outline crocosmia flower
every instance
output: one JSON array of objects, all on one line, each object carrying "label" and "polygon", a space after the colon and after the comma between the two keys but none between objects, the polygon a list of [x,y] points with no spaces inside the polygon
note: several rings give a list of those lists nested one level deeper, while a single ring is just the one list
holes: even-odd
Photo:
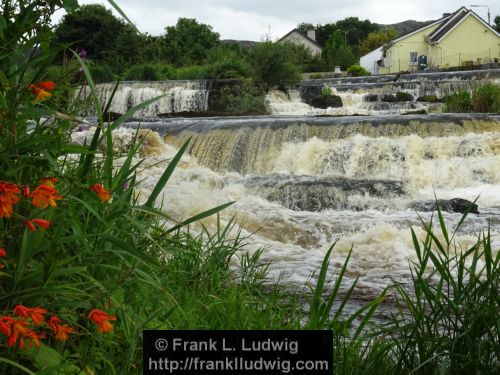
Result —
[{"label": "crocosmia flower", "polygon": [[107,189],[106,189],[101,185],[96,183],[89,188],[93,191],[98,195],[102,202],[104,202],[108,201],[111,197],[111,195]]},{"label": "crocosmia flower", "polygon": [[13,205],[20,200],[19,193],[20,195],[21,190],[18,186],[10,182],[4,182],[0,181],[0,217],[11,217],[13,210]]},{"label": "crocosmia flower", "polygon": [[56,201],[62,199],[62,196],[58,195],[57,190],[52,186],[44,185],[40,185],[31,193],[32,203],[35,206],[39,208],[45,208],[50,205],[52,207],[56,207],[57,205]]},{"label": "crocosmia flower", "polygon": [[29,87],[34,94],[36,94],[36,99],[34,100],[39,101],[43,100],[52,96],[50,92],[51,90],[52,92],[56,85],[56,83],[52,81],[42,81],[44,82],[40,82],[37,84],[30,84]]},{"label": "crocosmia flower", "polygon": [[92,309],[88,316],[91,321],[95,324],[97,325],[99,334],[100,333],[105,333],[109,332],[113,330],[113,326],[111,322],[109,321],[113,320],[117,320],[115,315],[110,315],[102,311],[97,309]]},{"label": "crocosmia flower", "polygon": [[74,330],[75,329],[65,324],[63,325],[58,326],[55,336],[55,339],[59,341],[67,341],[69,337],[68,333],[69,334],[72,333]]},{"label": "crocosmia flower", "polygon": [[25,222],[26,227],[31,231],[36,231],[37,229],[35,225],[35,224],[45,229],[49,229],[48,228],[52,223],[53,222],[43,219],[33,219]]}]

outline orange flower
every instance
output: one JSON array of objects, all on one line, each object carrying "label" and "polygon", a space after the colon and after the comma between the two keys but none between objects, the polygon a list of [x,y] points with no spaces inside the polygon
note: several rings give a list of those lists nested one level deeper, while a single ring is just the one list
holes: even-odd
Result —
[{"label": "orange flower", "polygon": [[38,83],[38,87],[39,87],[47,91],[53,91],[56,86],[56,83],[52,81],[44,81]]},{"label": "orange flower", "polygon": [[14,314],[22,317],[26,318],[30,317],[33,322],[35,325],[39,325],[44,322],[44,313],[45,315],[47,313],[47,309],[43,309],[38,306],[34,308],[29,308],[22,305],[17,305],[14,309]]},{"label": "orange flower", "polygon": [[14,321],[11,326],[12,331],[10,335],[9,334],[8,344],[10,347],[14,347],[18,340],[19,338],[19,348],[23,348],[24,344],[24,340],[23,336],[29,332],[29,329],[26,327],[27,323],[25,320],[14,320]]},{"label": "orange flower", "polygon": [[107,190],[100,184],[96,183],[90,187],[90,190],[94,191],[99,197],[100,198],[102,202],[104,202],[108,201],[111,197],[111,195],[108,190]]},{"label": "orange flower", "polygon": [[5,249],[4,248],[0,248],[0,257],[4,257],[7,256],[7,253]]},{"label": "orange flower", "polygon": [[58,181],[58,178],[54,177],[45,177],[47,178],[42,178],[40,181],[40,183],[51,187],[55,187],[55,185]]},{"label": "orange flower", "polygon": [[32,231],[36,231],[37,229],[34,224],[36,224],[41,227],[45,229],[49,229],[48,228],[52,223],[53,222],[43,219],[31,219],[33,220],[26,221],[25,224],[31,232]]},{"label": "orange flower", "polygon": [[18,186],[10,182],[0,182],[0,217],[11,217],[13,210],[13,205],[20,200],[19,193],[20,195],[21,190]]},{"label": "orange flower", "polygon": [[23,195],[25,198],[29,198],[30,194],[30,189],[29,185],[26,185],[24,189],[23,190]]},{"label": "orange flower", "polygon": [[61,322],[61,319],[56,316],[52,316],[48,321],[47,323],[51,329],[52,329],[54,334],[57,333],[58,330]]},{"label": "orange flower", "polygon": [[97,325],[99,334],[100,333],[105,333],[109,332],[113,330],[113,325],[109,322],[112,320],[116,320],[116,316],[114,315],[109,315],[106,313],[102,311],[97,309],[92,309],[88,316],[90,320],[91,319],[93,323]]},{"label": "orange flower", "polygon": [[[26,349],[30,349],[33,344],[38,348],[41,346],[41,339],[45,338],[45,333],[37,333],[33,331],[29,330],[24,335],[24,337],[29,339],[30,341]],[[22,348],[21,344],[19,348]]]},{"label": "orange flower", "polygon": [[13,322],[15,322],[16,321],[12,318],[8,316],[3,316],[1,317],[0,318],[0,332],[1,332],[6,335],[9,336],[11,335],[11,327]]},{"label": "orange flower", "polygon": [[31,194],[32,200],[33,205],[39,208],[46,208],[49,204],[52,208],[57,206],[56,201],[62,199],[62,196],[59,196],[57,191],[54,187],[42,184],[35,189]]},{"label": "orange flower", "polygon": [[67,326],[69,325],[63,324],[65,325],[58,326],[57,332],[55,336],[55,339],[59,341],[67,341],[69,337],[68,334],[72,333],[74,329],[74,328]]},{"label": "orange flower", "polygon": [[52,91],[55,88],[56,84],[52,81],[44,81],[34,85],[36,84],[30,84],[29,87],[34,94],[36,94],[36,98],[35,99],[36,101],[40,101],[52,96],[52,94],[48,91]]}]

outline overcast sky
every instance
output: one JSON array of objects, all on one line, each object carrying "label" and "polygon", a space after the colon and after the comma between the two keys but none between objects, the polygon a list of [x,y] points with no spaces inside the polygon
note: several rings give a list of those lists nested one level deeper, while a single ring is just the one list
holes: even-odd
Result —
[{"label": "overcast sky", "polygon": [[[453,12],[463,6],[469,7],[469,3],[457,0],[391,0],[256,0],[115,0],[140,31],[156,35],[162,34],[166,26],[175,25],[179,17],[194,18],[201,22],[212,26],[214,31],[218,32],[222,39],[231,39],[260,41],[268,34],[272,40],[279,38],[294,28],[301,22],[308,22],[315,25],[329,23],[352,16],[378,23],[387,24],[395,23],[411,19],[421,21],[438,19],[446,12]],[[496,1],[473,3],[490,6],[491,22],[500,10],[500,3]],[[487,7],[472,8],[478,15],[487,21]],[[100,3],[111,9],[107,1],[79,0],[79,4]],[[60,13],[55,21],[62,16]]]}]

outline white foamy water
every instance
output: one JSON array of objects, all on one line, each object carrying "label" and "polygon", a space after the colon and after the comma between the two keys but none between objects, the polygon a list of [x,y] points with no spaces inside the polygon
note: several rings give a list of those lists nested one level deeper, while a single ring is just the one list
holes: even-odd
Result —
[{"label": "white foamy water", "polygon": [[351,90],[343,91],[337,91],[335,87],[330,87],[332,94],[340,97],[344,106],[337,108],[329,107],[325,109],[315,108],[302,101],[300,94],[298,90],[289,90],[287,94],[278,90],[271,90],[266,97],[266,103],[272,115],[299,115],[316,116],[320,115],[339,116],[364,115],[378,115],[399,114],[417,110],[426,110],[431,106],[427,103],[413,102],[392,103],[384,102],[369,102],[364,100],[368,93],[355,92]]},{"label": "white foamy water", "polygon": [[[347,274],[347,283],[359,277],[358,292],[368,298],[373,297],[394,281],[406,282],[410,279],[409,262],[416,258],[409,227],[414,228],[419,238],[424,238],[420,220],[431,222],[432,212],[416,213],[411,207],[411,202],[433,200],[435,196],[445,199],[458,197],[473,200],[480,194],[478,202],[480,215],[470,215],[456,238],[456,245],[465,248],[474,243],[476,234],[491,222],[495,246],[500,245],[500,223],[497,218],[500,214],[500,135],[492,132],[477,134],[468,133],[462,136],[432,137],[407,136],[398,138],[355,136],[345,139],[326,141],[314,138],[305,142],[285,142],[276,152],[277,156],[267,174],[278,181],[291,175],[306,175],[314,178],[334,175],[352,181],[362,178],[402,180],[406,191],[399,197],[371,196],[367,193],[349,195],[350,204],[366,206],[361,212],[349,209],[309,211],[294,211],[277,202],[270,201],[247,182],[253,177],[231,172],[216,172],[199,164],[194,157],[184,155],[179,166],[158,199],[158,203],[163,202],[163,211],[176,220],[183,220],[201,212],[231,201],[237,202],[220,213],[222,221],[227,222],[235,218],[244,235],[249,235],[247,251],[264,248],[262,260],[271,262],[271,276],[282,276],[284,283],[304,283],[320,265],[325,253],[333,243],[337,240],[331,265],[331,272],[336,273],[352,246],[353,251]],[[148,196],[175,153],[176,148],[163,142],[157,133],[143,131],[144,145],[141,152],[145,158],[138,177],[141,184],[136,193],[144,200]],[[127,151],[135,130],[120,129],[114,132],[115,151]],[[461,214],[443,212],[445,220],[450,227],[458,224]],[[91,136],[89,131],[74,134],[74,141],[80,143]],[[216,220],[214,216],[203,220],[203,224],[215,231]]]}]

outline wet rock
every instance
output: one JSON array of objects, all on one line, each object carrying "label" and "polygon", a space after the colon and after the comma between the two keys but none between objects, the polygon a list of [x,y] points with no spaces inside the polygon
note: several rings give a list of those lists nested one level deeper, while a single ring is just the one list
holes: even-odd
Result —
[{"label": "wet rock", "polygon": [[122,116],[122,114],[115,112],[111,112],[111,111],[103,114],[103,117],[104,121],[108,122],[112,122],[117,120],[118,118]]},{"label": "wet rock", "polygon": [[454,213],[465,213],[472,204],[472,207],[469,213],[479,214],[478,208],[477,204],[473,204],[473,203],[467,200],[460,198],[455,198],[448,200],[441,200],[433,201],[419,202],[413,203],[411,207],[417,211],[429,212],[437,210],[437,204],[443,212],[444,211]]},{"label": "wet rock", "polygon": [[400,114],[404,115],[408,115],[423,114],[428,114],[427,110],[425,109],[421,109],[417,110],[407,111]]},{"label": "wet rock", "polygon": [[343,107],[342,98],[341,100],[340,96],[334,95],[330,95],[332,96],[316,96],[311,99],[310,104],[312,106],[316,108],[320,108],[325,109],[329,107],[330,107],[334,108]]},{"label": "wet rock", "polygon": [[377,102],[379,100],[379,96],[376,94],[368,94],[364,96],[363,99],[364,102]]},{"label": "wet rock", "polygon": [[396,102],[396,96],[392,94],[385,94],[383,95],[382,95],[380,100],[386,102]]},{"label": "wet rock", "polygon": [[418,98],[417,99],[418,102],[420,102],[435,103],[439,101],[437,97],[438,96],[432,95],[425,95],[427,96],[422,96]]},{"label": "wet rock", "polygon": [[397,92],[395,98],[397,102],[401,102],[412,101],[414,100],[413,96],[411,94],[404,92]]},{"label": "wet rock", "polygon": [[[290,209],[298,211],[321,211],[331,209],[344,209],[363,210],[367,208],[364,204],[366,197],[395,198],[405,194],[402,182],[391,180],[363,180],[340,178],[322,178],[314,176],[297,176],[277,175],[275,176],[255,176],[248,178],[245,182],[245,186],[266,199],[280,204]],[[352,196],[364,197],[365,199],[351,201]]]}]

